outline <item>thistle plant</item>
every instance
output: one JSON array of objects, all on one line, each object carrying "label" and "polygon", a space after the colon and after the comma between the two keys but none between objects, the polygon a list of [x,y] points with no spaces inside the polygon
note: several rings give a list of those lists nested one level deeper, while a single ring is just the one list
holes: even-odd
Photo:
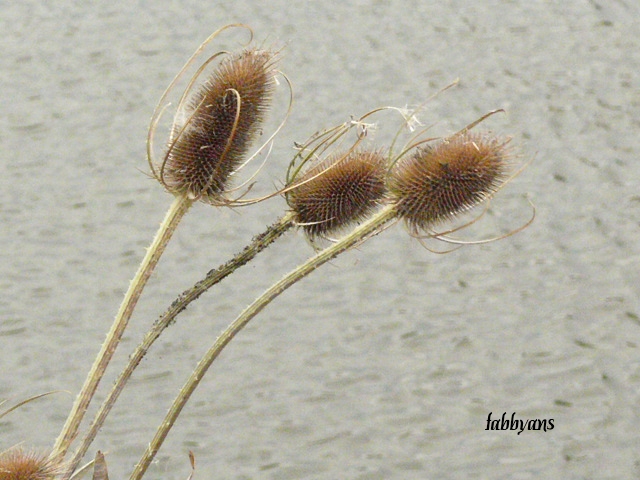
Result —
[{"label": "thistle plant", "polygon": [[[284,215],[262,233],[255,236],[252,242],[226,263],[208,273],[206,277],[181,295],[155,323],[129,358],[128,362],[100,407],[67,469],[67,478],[79,464],[129,379],[149,349],[185,307],[207,290],[247,263],[294,226],[304,228],[312,239],[321,232],[327,234],[360,219],[363,214],[378,205],[385,193],[384,179],[387,167],[382,156],[378,151],[356,150],[364,137],[359,133],[351,143],[344,138],[356,126],[361,125],[363,119],[345,123],[314,136],[304,143],[290,164],[286,187],[276,193],[291,196],[292,210]],[[345,140],[349,147],[338,152],[332,152],[344,144]],[[296,206],[296,201],[303,202],[304,207]],[[320,203],[314,206],[313,197]],[[346,201],[351,202],[351,207],[347,208]]]},{"label": "thistle plant", "polygon": [[[219,52],[207,58],[191,77],[176,107],[166,146],[160,160],[155,160],[154,138],[161,118],[168,105],[167,99],[189,67],[199,58],[205,47],[225,29],[244,25],[230,25],[217,30],[196,51],[163,94],[152,116],[147,141],[147,156],[152,176],[175,198],[127,291],[113,324],[49,457],[15,448],[0,454],[0,479],[71,479],[127,382],[151,346],[184,309],[203,293],[250,261],[288,231],[299,226],[315,249],[315,254],[270,287],[238,315],[221,334],[193,370],[132,473],[131,480],[141,479],[190,397],[220,353],[249,322],[286,289],[337,256],[385,230],[394,223],[403,221],[412,237],[449,240],[447,231],[438,230],[445,224],[493,197],[517,172],[511,173],[514,157],[508,141],[488,132],[476,133],[474,128],[497,111],[490,112],[448,137],[426,137],[428,130],[420,131],[399,147],[401,140],[415,123],[415,113],[405,114],[390,146],[376,146],[367,138],[369,118],[382,111],[400,111],[389,107],[375,109],[360,117],[314,135],[301,145],[288,166],[283,188],[261,199],[242,199],[250,187],[232,185],[237,174],[271,142],[281,126],[251,155],[250,150],[269,111],[277,84],[279,52],[248,46],[236,53]],[[197,200],[216,206],[248,205],[278,195],[284,196],[289,209],[246,247],[178,297],[148,331],[104,400],[71,460],[65,459],[91,400],[127,326],[144,287],[182,217]],[[94,479],[108,478],[104,455],[96,453]],[[527,226],[533,219],[499,239],[514,234]],[[285,75],[290,94],[288,113],[292,102],[292,88]]]},{"label": "thistle plant", "polygon": [[[310,239],[361,220],[360,225],[292,271],[270,287],[240,314],[220,335],[199,362],[177,396],[131,476],[129,480],[139,480],[143,476],[187,402],[215,360],[232,339],[259,313],[272,301],[292,285],[337,256],[383,231],[392,220],[404,220],[415,235],[421,232],[440,238],[440,233],[432,233],[435,226],[489,199],[506,184],[512,156],[505,143],[488,134],[470,134],[470,129],[495,112],[491,112],[450,137],[442,139],[430,138],[413,143],[394,156],[391,150],[386,158],[376,151],[355,151],[336,160],[330,157],[302,175],[303,182],[287,193],[289,204],[298,219],[309,220],[303,224]],[[500,238],[514,234],[527,226],[533,218],[528,223]],[[375,214],[375,206],[382,203],[387,204]],[[176,300],[182,309],[187,306],[183,299]]]},{"label": "thistle plant", "polygon": [[[153,176],[175,197],[127,292],[105,341],[74,404],[50,456],[61,461],[76,436],[81,421],[125,330],[144,287],[180,221],[195,201],[199,200],[216,205],[233,205],[237,203],[227,195],[230,179],[246,164],[251,141],[257,136],[274,92],[277,54],[266,50],[246,49],[238,54],[217,53],[205,61],[189,83],[177,107],[166,152],[159,165],[155,165],[153,159],[153,138],[159,119],[166,106],[164,102],[180,77],[208,44],[222,31],[230,27],[224,27],[210,36],[193,55],[163,95],[152,117],[147,146],[148,158]],[[194,92],[194,85],[207,66],[219,58],[223,58],[209,78]]]}]

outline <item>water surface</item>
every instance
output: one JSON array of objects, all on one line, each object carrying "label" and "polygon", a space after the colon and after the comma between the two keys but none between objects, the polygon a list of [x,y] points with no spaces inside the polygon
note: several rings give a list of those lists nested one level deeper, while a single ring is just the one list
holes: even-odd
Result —
[{"label": "water surface", "polygon": [[[31,403],[1,420],[2,450],[19,442],[44,448],[52,445],[142,255],[171,200],[158,184],[146,177],[145,142],[148,120],[162,91],[197,45],[219,26],[240,20],[253,26],[258,42],[285,46],[282,67],[295,85],[295,107],[256,188],[263,192],[281,184],[295,141],[380,105],[415,106],[458,77],[460,85],[429,102],[421,117],[441,134],[455,131],[489,110],[503,107],[507,114],[494,117],[484,126],[513,137],[529,167],[501,193],[471,238],[501,234],[526,222],[530,212],[524,193],[537,205],[537,221],[526,231],[502,241],[438,256],[424,249],[399,225],[318,271],[277,299],[228,347],[194,397],[160,453],[149,478],[187,478],[189,449],[197,455],[197,478],[269,479],[580,478],[633,478],[640,474],[638,446],[640,391],[639,213],[639,35],[633,23],[640,13],[636,3],[488,1],[477,2],[362,2],[268,2],[268,6],[242,2],[139,2],[91,5],[77,2],[13,2],[2,7],[0,161],[0,342],[0,398],[20,399],[50,390],[69,391]],[[300,234],[291,234],[190,308],[146,359],[93,447],[107,451],[111,478],[126,478],[187,374],[221,329],[262,290],[313,252]],[[120,367],[147,327],[178,293],[230,256],[282,213],[285,203],[278,199],[238,212],[197,205],[185,220],[145,293],[115,363]],[[553,431],[485,431],[489,413],[528,419],[554,419]],[[219,48],[236,48],[241,36],[221,38]]]}]

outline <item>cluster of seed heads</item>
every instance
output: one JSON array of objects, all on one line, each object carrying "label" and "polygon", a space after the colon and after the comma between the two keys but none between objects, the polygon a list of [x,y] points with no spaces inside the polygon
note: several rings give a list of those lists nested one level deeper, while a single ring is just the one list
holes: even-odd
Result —
[{"label": "cluster of seed heads", "polygon": [[[276,238],[294,224],[300,226],[312,241],[319,237],[325,238],[361,223],[353,232],[334,243],[335,253],[319,253],[305,265],[276,284],[240,316],[239,329],[268,302],[297,280],[342,251],[353,246],[366,235],[375,234],[387,220],[402,219],[414,234],[433,233],[436,226],[494,195],[506,181],[511,157],[507,142],[491,135],[470,132],[486,115],[463,130],[447,138],[417,141],[396,153],[390,148],[364,146],[362,131],[350,147],[333,148],[335,139],[353,126],[364,127],[364,123],[350,123],[336,136],[316,136],[307,146],[319,141],[313,149],[305,149],[293,159],[305,157],[279,194],[285,194],[290,211],[269,235],[256,238]],[[249,155],[251,145],[261,133],[261,126],[271,106],[276,86],[278,53],[266,49],[246,48],[237,54],[219,53],[209,58],[190,81],[178,104],[162,161],[153,162],[152,139],[167,93],[163,97],[153,117],[148,140],[149,163],[154,177],[176,198],[141,266],[117,316],[98,363],[103,372],[116,347],[144,286],[178,222],[195,200],[217,205],[240,204],[229,199],[232,179],[239,170],[271,141],[275,133],[253,155]],[[0,480],[49,480],[59,475],[59,466],[76,434],[79,424],[102,374],[90,374],[50,458],[15,449],[0,454]],[[100,415],[73,460],[66,465],[63,478],[67,479],[76,468],[104,419]],[[158,447],[154,447],[136,467],[132,478],[141,478]],[[234,264],[233,268],[239,267],[267,246],[261,243]],[[201,85],[197,87],[198,79],[215,62],[219,62]],[[186,69],[204,46],[226,26],[210,37],[187,64]],[[183,69],[169,87],[168,93],[182,73]],[[233,270],[225,269],[222,279]],[[362,119],[382,109],[365,114]],[[107,415],[111,403],[104,408]]]},{"label": "cluster of seed heads", "polygon": [[[382,149],[353,148],[343,152],[334,152],[316,160],[303,172],[299,173],[286,190],[287,201],[296,217],[296,221],[311,238],[328,236],[364,219],[383,203],[394,203],[399,217],[415,232],[426,231],[483,201],[497,191],[505,180],[509,156],[505,142],[490,135],[465,131],[446,139],[416,147],[397,158],[384,155]],[[226,56],[206,81],[182,102],[178,109],[167,151],[159,170],[159,178],[167,189],[177,195],[184,195],[211,203],[220,203],[232,177],[244,163],[252,141],[256,138],[270,105],[274,92],[277,54],[268,50],[246,49],[238,54]]]},{"label": "cluster of seed heads", "polygon": [[300,185],[287,194],[289,206],[295,212],[297,221],[311,238],[328,235],[365,219],[380,205],[391,202],[395,207],[397,216],[405,221],[412,232],[418,234],[432,232],[437,225],[480,203],[497,191],[506,179],[510,155],[506,148],[507,142],[486,134],[465,132],[431,145],[416,147],[414,151],[395,159],[386,157],[376,150],[358,150],[345,154],[334,154],[305,171],[297,180]]}]

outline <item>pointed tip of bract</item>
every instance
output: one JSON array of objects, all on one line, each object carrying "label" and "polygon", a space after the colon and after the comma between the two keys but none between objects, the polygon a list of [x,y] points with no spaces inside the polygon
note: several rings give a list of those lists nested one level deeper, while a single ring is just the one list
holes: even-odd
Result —
[{"label": "pointed tip of bract", "polygon": [[302,226],[311,240],[334,233],[364,219],[379,206],[386,193],[385,181],[387,170],[386,159],[380,151],[356,149],[348,152],[333,154],[315,164],[294,180],[297,185],[286,195],[289,205],[296,215],[296,223]]},{"label": "pointed tip of bract", "polygon": [[437,224],[449,220],[458,214],[471,208],[493,195],[506,180],[512,157],[507,146],[509,141],[486,134],[466,132],[441,141],[437,144],[418,147],[414,153],[399,159],[392,169],[390,179],[390,191],[400,217],[404,219],[414,232],[428,232]]},{"label": "pointed tip of bract", "polygon": [[209,77],[181,106],[172,129],[173,134],[163,165],[160,170],[160,179],[168,190],[175,194],[185,195],[211,203],[219,203],[230,182],[230,178],[244,162],[252,142],[259,134],[261,125],[270,106],[275,86],[275,66],[278,56],[277,52],[255,49],[246,49],[239,53],[225,57]]},{"label": "pointed tip of bract", "polygon": [[52,480],[61,473],[61,466],[45,455],[30,451],[25,451],[19,448],[14,448],[0,454],[0,480]]}]

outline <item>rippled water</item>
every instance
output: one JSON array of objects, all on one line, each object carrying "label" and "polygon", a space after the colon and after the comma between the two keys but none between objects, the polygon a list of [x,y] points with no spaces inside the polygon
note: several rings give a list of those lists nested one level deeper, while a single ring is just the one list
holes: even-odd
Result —
[{"label": "rippled water", "polygon": [[[504,108],[508,114],[494,117],[485,125],[513,137],[530,166],[500,194],[471,238],[503,233],[527,221],[530,211],[524,192],[538,208],[535,223],[522,233],[499,242],[435,256],[397,226],[319,270],[276,300],[226,350],[194,397],[160,453],[149,478],[187,478],[189,449],[196,453],[197,478],[415,479],[434,478],[636,478],[640,473],[637,433],[640,429],[640,313],[638,292],[640,200],[637,190],[640,116],[638,6],[633,2],[409,2],[271,2],[262,7],[243,2],[205,5],[201,2],[139,2],[93,5],[80,2],[13,2],[2,7],[0,90],[0,220],[0,397],[15,401],[50,390],[67,390],[24,407],[0,420],[1,450],[19,442],[45,448],[53,443],[140,259],[171,199],[146,175],[145,142],[148,119],[162,91],[199,42],[225,23],[240,21],[252,24],[259,42],[285,46],[282,67],[295,85],[294,110],[259,180],[263,192],[281,184],[294,141],[380,105],[416,105],[458,77],[461,84],[428,103],[421,120],[441,133],[458,129],[490,109]],[[93,447],[107,451],[111,478],[126,478],[185,377],[222,328],[261,291],[313,252],[300,234],[291,234],[190,308],[148,356]],[[147,327],[178,293],[240,248],[284,211],[279,199],[235,212],[198,205],[190,212],[149,285],[115,362],[120,367]],[[554,419],[553,431],[485,431],[489,412],[495,418]],[[239,36],[221,38],[221,47],[234,48]]]}]

